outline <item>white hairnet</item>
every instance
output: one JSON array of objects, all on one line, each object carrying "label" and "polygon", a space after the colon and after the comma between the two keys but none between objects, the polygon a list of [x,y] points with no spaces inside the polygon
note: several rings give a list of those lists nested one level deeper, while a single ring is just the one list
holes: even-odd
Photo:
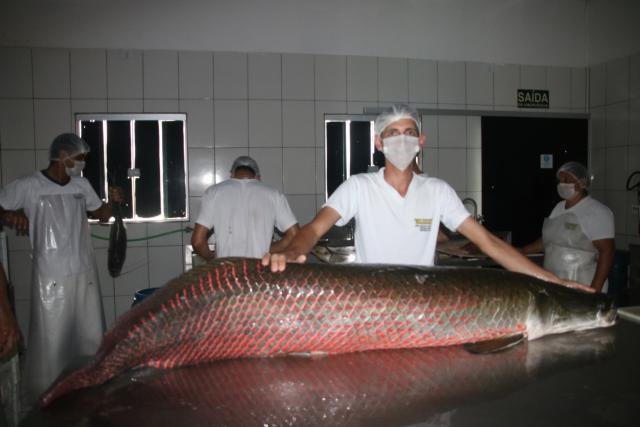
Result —
[{"label": "white hairnet", "polygon": [[50,160],[59,160],[58,156],[60,151],[63,150],[71,157],[78,154],[84,154],[89,152],[90,148],[85,141],[75,134],[71,133],[63,133],[56,137],[51,144],[49,156]]},{"label": "white hairnet", "polygon": [[573,176],[578,181],[583,183],[585,187],[589,187],[593,178],[586,167],[579,163],[574,161],[569,161],[571,162],[564,163],[558,170],[556,175],[559,179],[560,172],[565,172]]},{"label": "white hairnet", "polygon": [[384,109],[376,118],[374,125],[374,131],[376,135],[380,136],[381,134],[388,125],[401,119],[410,119],[415,122],[419,132],[421,132],[421,128],[420,119],[417,111],[411,106],[404,104],[393,104],[392,106]]},{"label": "white hairnet", "polygon": [[241,156],[236,158],[232,165],[231,169],[231,173],[235,173],[236,169],[240,167],[243,167],[251,169],[255,175],[260,175],[260,171],[257,162],[252,158],[248,156]]}]

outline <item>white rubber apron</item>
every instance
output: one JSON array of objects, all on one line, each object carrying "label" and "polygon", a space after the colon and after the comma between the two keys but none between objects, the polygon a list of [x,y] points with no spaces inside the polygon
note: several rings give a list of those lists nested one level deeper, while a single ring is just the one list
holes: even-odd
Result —
[{"label": "white rubber apron", "polygon": [[[552,219],[546,218],[543,225],[542,236],[545,249],[544,268],[563,278],[573,280],[590,286],[594,276],[597,265],[598,252],[584,232],[575,214],[570,212],[558,216]],[[601,292],[607,293],[608,284],[606,281]]]},{"label": "white rubber apron", "polygon": [[105,330],[105,323],[99,284],[87,220],[84,196],[80,194],[42,195],[32,219],[33,259],[30,324],[25,369],[25,397],[31,402],[48,387],[67,365],[78,356],[95,354]]}]

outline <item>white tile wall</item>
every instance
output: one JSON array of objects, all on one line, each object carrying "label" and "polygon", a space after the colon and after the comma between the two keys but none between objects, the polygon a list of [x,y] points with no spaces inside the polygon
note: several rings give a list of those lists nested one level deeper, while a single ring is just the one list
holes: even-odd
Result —
[{"label": "white tile wall", "polygon": [[464,148],[467,146],[466,117],[464,116],[438,116],[438,146],[441,148]]},{"label": "white tile wall", "polygon": [[34,94],[35,98],[69,98],[70,94],[70,66],[69,51],[65,49],[38,49],[32,50],[33,64],[33,80]]},{"label": "white tile wall", "polygon": [[438,125],[438,116],[430,115],[423,115],[421,119],[422,129],[423,134],[426,136],[426,147],[434,148],[439,146]]},{"label": "white tile wall", "polygon": [[0,50],[0,98],[33,98],[31,50],[26,48],[20,48],[2,47]]},{"label": "white tile wall", "polygon": [[466,191],[467,173],[467,154],[465,149],[447,148],[438,148],[438,173],[437,177],[443,179],[457,191],[462,192]]},{"label": "white tile wall", "polygon": [[247,54],[231,52],[214,53],[214,96],[218,99],[246,99],[248,94],[247,69]]},{"label": "white tile wall", "polygon": [[587,70],[580,68],[571,68],[571,105],[572,109],[583,112],[586,110],[587,106],[586,101],[587,89]]},{"label": "white tile wall", "polygon": [[349,100],[364,101],[377,101],[378,97],[378,59],[375,57],[351,56],[347,58],[347,97]]},{"label": "white tile wall", "polygon": [[633,99],[629,102],[629,144],[632,145],[640,145],[640,96],[639,98]]},{"label": "white tile wall", "polygon": [[178,94],[179,83],[178,74],[178,54],[174,51],[145,51],[143,54],[143,95],[145,99],[178,99]]},{"label": "white tile wall", "polygon": [[34,102],[34,118],[35,138],[36,148],[45,149],[49,147],[54,137],[59,134],[65,132],[70,132],[74,129],[71,117],[71,108],[69,99],[64,100],[44,99],[36,99]]},{"label": "white tile wall", "polygon": [[159,287],[165,284],[170,280],[180,275],[184,270],[183,259],[183,255],[181,246],[176,246],[152,247],[149,248],[149,283],[150,287]]},{"label": "white tile wall", "polygon": [[624,190],[627,176],[626,172],[627,170],[627,147],[612,147],[606,149],[606,190]]},{"label": "white tile wall", "polygon": [[328,55],[319,55],[315,57],[315,98],[318,100],[346,100],[346,82],[347,78],[346,61],[346,56]]},{"label": "white tile wall", "polygon": [[254,147],[282,147],[282,101],[257,100],[249,101],[249,146]]},{"label": "white tile wall", "polygon": [[589,73],[589,101],[591,107],[595,107],[605,105],[606,81],[606,64],[600,64],[600,65],[590,68]]},{"label": "white tile wall", "polygon": [[283,145],[286,147],[311,147],[315,146],[315,139],[314,134],[315,130],[315,105],[313,101],[284,101],[282,106],[283,132]]},{"label": "white tile wall", "polygon": [[572,105],[571,100],[572,89],[571,68],[565,67],[549,67],[547,71],[547,88],[549,91],[549,105],[551,109],[570,109]]},{"label": "white tile wall", "polygon": [[590,187],[595,190],[604,190],[606,187],[606,154],[607,150],[604,148],[592,148],[590,157],[591,161],[590,166],[590,170],[594,178]]},{"label": "white tile wall", "polygon": [[436,61],[424,60],[410,59],[408,63],[409,79],[409,102],[414,103],[425,103],[436,104],[438,100],[438,70]]},{"label": "white tile wall", "polygon": [[209,52],[179,52],[178,66],[179,68],[179,93],[181,99],[208,99],[213,97],[213,54]]},{"label": "white tile wall", "polygon": [[214,113],[215,147],[248,147],[248,102],[245,100],[221,100],[214,102]]},{"label": "white tile wall", "polygon": [[254,53],[248,55],[248,61],[249,77],[248,82],[249,94],[249,98],[254,99],[282,99],[281,68],[281,54]]},{"label": "white tile wall", "polygon": [[438,61],[438,104],[466,104],[466,64],[463,62],[450,62]]},{"label": "white tile wall", "polygon": [[606,122],[605,107],[596,107],[591,109],[591,117],[589,125],[590,127],[590,135],[591,145],[592,149],[596,148],[600,148],[606,146],[606,134],[605,129]]},{"label": "white tile wall", "polygon": [[627,100],[629,96],[629,73],[630,65],[629,58],[625,57],[606,63],[606,82],[605,97],[607,105]]},{"label": "white tile wall", "polygon": [[517,105],[517,89],[521,88],[520,85],[520,66],[516,65],[494,65],[494,102],[496,107],[513,107]]},{"label": "white tile wall", "polygon": [[179,107],[179,99],[143,99],[143,111],[149,113],[170,113],[178,111]]},{"label": "white tile wall", "polygon": [[106,51],[101,49],[72,49],[70,55],[71,98],[105,99],[107,95]]},{"label": "white tile wall", "polygon": [[631,99],[640,97],[640,53],[630,57],[630,66],[629,93],[629,97]]},{"label": "white tile wall", "polygon": [[608,105],[605,110],[605,139],[607,147],[614,147],[623,146],[628,144],[629,116],[629,105],[627,101],[622,103]]},{"label": "white tile wall", "polygon": [[521,66],[520,88],[525,89],[547,89],[547,67],[539,66]]},{"label": "white tile wall", "polygon": [[313,55],[299,54],[282,54],[282,82],[283,86],[282,91],[283,95],[283,99],[298,100],[315,100],[314,82],[315,68]]},{"label": "white tile wall", "polygon": [[289,202],[290,206],[300,225],[303,225],[311,221],[317,212],[316,207],[316,195],[288,195],[287,198]]},{"label": "white tile wall", "polygon": [[109,98],[140,99],[143,97],[143,57],[141,51],[127,50],[111,50],[107,52],[107,86]]},{"label": "white tile wall", "polygon": [[284,191],[287,195],[302,194],[312,195],[315,194],[315,173],[309,173],[315,170],[315,148],[290,148],[288,147],[283,149],[283,175]]},{"label": "white tile wall", "polygon": [[478,106],[489,106],[493,105],[493,67],[491,64],[474,62],[468,62],[466,65],[466,78],[467,104]]},{"label": "white tile wall", "polygon": [[383,102],[408,102],[408,60],[400,58],[379,58],[378,63],[378,86],[379,100]]},{"label": "white tile wall", "polygon": [[213,148],[214,144],[214,116],[213,101],[206,99],[180,99],[180,112],[187,113],[187,143],[190,148],[201,147]]},{"label": "white tile wall", "polygon": [[[179,247],[182,243],[182,232],[178,231],[183,229],[181,222],[168,222],[164,223],[149,223],[147,226],[147,232],[149,240],[147,242],[148,248],[162,246],[174,246]],[[149,258],[153,261],[153,256]]]},{"label": "white tile wall", "polygon": [[17,178],[31,173],[34,169],[35,165],[35,154],[33,150],[2,150],[2,179],[3,185],[8,183]]},{"label": "white tile wall", "polygon": [[214,172],[213,168],[214,164],[214,153],[212,149],[204,148],[188,148],[189,182],[189,194],[192,196],[202,196],[207,187],[208,187],[214,183]]},{"label": "white tile wall", "polygon": [[120,275],[114,279],[115,286],[114,290],[115,296],[126,296],[131,298],[137,290],[144,288],[149,287],[149,266],[148,251],[147,247],[128,247],[125,261]]},{"label": "white tile wall", "polygon": [[0,142],[2,149],[13,148],[34,148],[34,127],[33,100],[29,99],[0,99]]}]

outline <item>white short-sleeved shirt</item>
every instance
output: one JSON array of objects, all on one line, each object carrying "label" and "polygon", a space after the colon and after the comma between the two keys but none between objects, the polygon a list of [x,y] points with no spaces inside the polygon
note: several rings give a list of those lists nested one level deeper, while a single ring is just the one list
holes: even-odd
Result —
[{"label": "white short-sleeved shirt", "polygon": [[440,222],[453,232],[470,215],[453,189],[445,182],[436,178],[414,174],[405,197],[401,196],[384,178],[384,167],[377,172],[360,174],[352,176],[337,188],[325,205],[336,210],[341,217],[336,225],[343,226],[355,216],[356,222],[355,239],[356,261],[363,263],[379,263],[421,265],[430,266],[434,264],[434,256]]},{"label": "white short-sleeved shirt", "polygon": [[611,210],[603,204],[589,196],[581,200],[574,206],[565,210],[565,201],[559,202],[552,211],[549,217],[551,219],[567,213],[573,213],[577,218],[585,234],[591,241],[610,238],[615,238],[615,233],[614,216]]},{"label": "white short-sleeved shirt", "polygon": [[14,180],[0,190],[0,205],[6,210],[12,210],[23,209],[26,215],[30,220],[30,238],[33,244],[34,232],[34,225],[31,220],[34,216],[41,195],[75,194],[83,195],[87,211],[94,211],[102,206],[102,202],[87,179],[79,176],[70,177],[70,181],[63,185],[59,184],[45,175],[40,170],[30,175]]},{"label": "white short-sleeved shirt", "polygon": [[274,226],[283,233],[297,222],[284,194],[255,179],[237,179],[231,178],[207,189],[203,198],[200,213],[196,222],[209,229],[213,228],[215,237],[216,253],[218,257],[236,256],[253,257],[262,257],[269,249],[272,240]]}]

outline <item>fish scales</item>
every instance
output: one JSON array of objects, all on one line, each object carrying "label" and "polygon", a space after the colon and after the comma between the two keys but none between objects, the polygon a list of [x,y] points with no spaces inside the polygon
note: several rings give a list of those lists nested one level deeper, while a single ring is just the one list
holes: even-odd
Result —
[{"label": "fish scales", "polygon": [[[576,300],[593,312],[601,299],[526,276],[503,271],[475,269],[427,268],[400,266],[363,266],[289,265],[284,273],[272,273],[255,259],[227,258],[204,265],[184,274],[120,317],[106,335],[92,363],[62,378],[43,395],[40,403],[45,406],[58,396],[72,390],[102,383],[127,369],[146,366],[169,368],[229,358],[271,356],[295,353],[314,353],[333,354],[378,349],[409,348],[451,345],[482,341],[519,334],[538,336],[558,330],[542,332],[530,326],[540,300],[551,295],[556,299]],[[597,322],[580,328],[606,326]]]}]

